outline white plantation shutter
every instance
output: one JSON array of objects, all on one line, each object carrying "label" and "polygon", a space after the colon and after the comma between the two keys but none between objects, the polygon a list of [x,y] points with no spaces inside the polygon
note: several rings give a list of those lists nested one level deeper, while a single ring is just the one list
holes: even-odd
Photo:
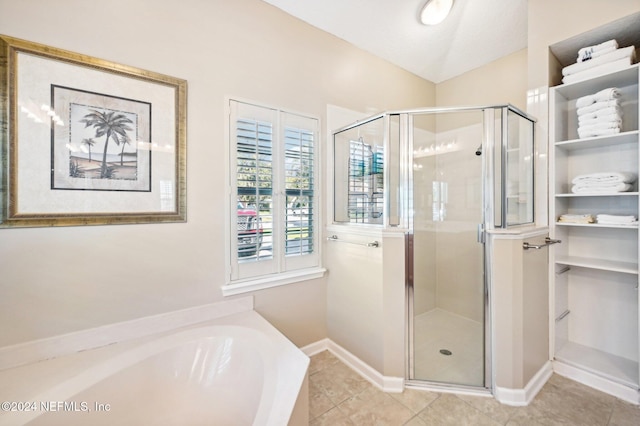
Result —
[{"label": "white plantation shutter", "polygon": [[317,235],[318,209],[317,196],[314,184],[316,179],[318,120],[300,115],[247,103],[231,100],[229,128],[230,142],[230,173],[231,189],[230,240],[231,282],[319,266]]}]

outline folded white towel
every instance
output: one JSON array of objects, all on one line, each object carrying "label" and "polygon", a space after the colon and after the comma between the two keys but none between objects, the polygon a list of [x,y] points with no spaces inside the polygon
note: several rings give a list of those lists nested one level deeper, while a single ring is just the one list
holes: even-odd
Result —
[{"label": "folded white towel", "polygon": [[609,128],[595,128],[592,126],[586,129],[582,129],[578,128],[578,134],[580,139],[588,138],[592,137],[609,136],[617,134],[621,132],[621,130],[619,127]]},{"label": "folded white towel", "polygon": [[623,114],[620,108],[615,106],[613,107],[609,107],[600,109],[590,113],[586,113],[578,115],[578,121],[581,122],[581,121],[594,119],[602,117],[608,117],[612,116],[616,119],[622,119]]},{"label": "folded white towel", "polygon": [[587,52],[582,56],[578,56],[576,62],[577,63],[579,63],[594,59],[614,51],[618,48],[617,47],[611,46],[610,47],[600,50],[591,52]]},{"label": "folded white towel", "polygon": [[597,223],[605,225],[609,225],[628,226],[638,226],[638,221],[636,220],[632,222],[627,222],[607,221],[597,221]]},{"label": "folded white towel", "polygon": [[634,226],[638,226],[638,221],[636,216],[630,215],[616,215],[598,214],[596,218],[598,224],[604,224],[611,225]]},{"label": "folded white towel", "polygon": [[593,130],[591,129],[621,128],[622,123],[622,119],[617,115],[613,114],[606,116],[598,117],[591,119],[583,119],[579,120],[579,129],[586,131]]},{"label": "folded white towel", "polygon": [[636,216],[630,215],[614,215],[602,214],[598,214],[596,217],[598,222],[619,223],[627,223],[636,222],[637,220]]},{"label": "folded white towel", "polygon": [[594,120],[594,124],[588,125],[581,123],[578,128],[578,131],[582,130],[583,132],[587,132],[593,130],[598,130],[614,128],[620,128],[621,121],[617,120],[609,121],[601,121],[597,119]]},{"label": "folded white towel", "polygon": [[575,176],[570,183],[577,185],[591,183],[632,183],[636,181],[637,175],[631,172],[597,172],[595,173],[583,174]]},{"label": "folded white towel", "polygon": [[612,39],[596,45],[589,46],[579,49],[578,54],[577,61],[582,62],[604,54],[619,48],[617,41],[614,39]]},{"label": "folded white towel", "polygon": [[630,184],[626,183],[614,183],[616,184],[604,185],[600,186],[582,185],[573,185],[571,192],[578,194],[605,194],[622,192],[626,192],[630,191],[634,187]]},{"label": "folded white towel", "polygon": [[562,82],[565,84],[575,83],[607,74],[623,70],[627,68],[635,62],[635,56],[632,58],[626,58],[596,66],[592,68],[573,74],[563,77]]},{"label": "folded white towel", "polygon": [[563,214],[558,218],[558,222],[567,223],[595,223],[595,218],[590,214]]},{"label": "folded white towel", "polygon": [[627,58],[633,60],[635,59],[635,46],[628,46],[628,47],[617,49],[611,52],[590,60],[583,62],[578,62],[563,68],[562,71],[562,75],[566,76],[578,73],[603,64],[616,61],[620,59]]},{"label": "folded white towel", "polygon": [[576,108],[586,107],[595,103],[599,102],[603,102],[611,100],[619,99],[621,95],[620,90],[617,88],[614,87],[610,88],[604,89],[594,94],[581,97],[577,99],[576,104]]},{"label": "folded white towel", "polygon": [[616,108],[615,112],[618,112],[622,117],[622,110],[620,104],[620,99],[612,99],[612,100],[597,102],[585,107],[579,108],[576,111],[577,115],[579,116],[596,113],[600,113],[600,115],[606,114],[607,112],[602,110],[609,108]]},{"label": "folded white towel", "polygon": [[589,214],[575,214],[565,213],[567,214],[563,214],[559,217],[562,219],[582,219],[593,218],[593,215]]},{"label": "folded white towel", "polygon": [[621,94],[620,90],[615,87],[610,87],[612,88],[607,88],[597,92],[593,95],[596,102],[601,102],[620,98]]}]

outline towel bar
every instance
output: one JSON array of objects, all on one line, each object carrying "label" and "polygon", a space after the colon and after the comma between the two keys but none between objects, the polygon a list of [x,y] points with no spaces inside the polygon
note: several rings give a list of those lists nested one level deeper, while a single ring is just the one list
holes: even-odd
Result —
[{"label": "towel bar", "polygon": [[547,246],[558,243],[561,243],[561,240],[555,240],[548,237],[546,237],[545,240],[545,244],[536,245],[528,243],[529,242],[523,242],[523,249],[527,250],[528,249],[541,249]]},{"label": "towel bar", "polygon": [[374,247],[376,248],[380,246],[379,242],[378,241],[374,241],[367,243],[359,243],[342,240],[339,239],[337,235],[333,235],[328,237],[327,236],[327,241],[331,241],[343,243],[368,247]]},{"label": "towel bar", "polygon": [[558,322],[563,319],[568,315],[570,314],[570,310],[567,309],[558,316],[555,320],[557,322]]}]

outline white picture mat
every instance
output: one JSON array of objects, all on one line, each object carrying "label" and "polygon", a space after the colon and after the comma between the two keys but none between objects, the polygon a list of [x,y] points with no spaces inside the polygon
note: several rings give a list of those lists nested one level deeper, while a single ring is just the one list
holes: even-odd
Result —
[{"label": "white picture mat", "polygon": [[[17,165],[14,173],[17,190],[15,195],[16,215],[31,214],[105,214],[163,212],[176,210],[176,187],[177,183],[176,168],[176,96],[174,88],[156,83],[22,52],[17,53]],[[51,104],[51,84],[146,102],[152,104],[151,133],[153,139],[150,144],[153,154],[151,192],[51,190],[51,125],[50,118],[41,106]]]}]

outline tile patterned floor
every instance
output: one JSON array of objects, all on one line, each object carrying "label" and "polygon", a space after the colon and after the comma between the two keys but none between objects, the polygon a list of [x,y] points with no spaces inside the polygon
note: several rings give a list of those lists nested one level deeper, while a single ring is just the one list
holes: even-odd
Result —
[{"label": "tile patterned floor", "polygon": [[640,426],[640,407],[625,402],[557,375],[553,375],[531,404],[526,407],[513,407],[502,405],[489,397],[456,395],[409,389],[400,394],[382,392],[345,365],[327,350],[311,357],[310,376],[310,425],[351,426],[373,425],[377,426],[470,425],[577,425],[584,426],[597,425]]}]

